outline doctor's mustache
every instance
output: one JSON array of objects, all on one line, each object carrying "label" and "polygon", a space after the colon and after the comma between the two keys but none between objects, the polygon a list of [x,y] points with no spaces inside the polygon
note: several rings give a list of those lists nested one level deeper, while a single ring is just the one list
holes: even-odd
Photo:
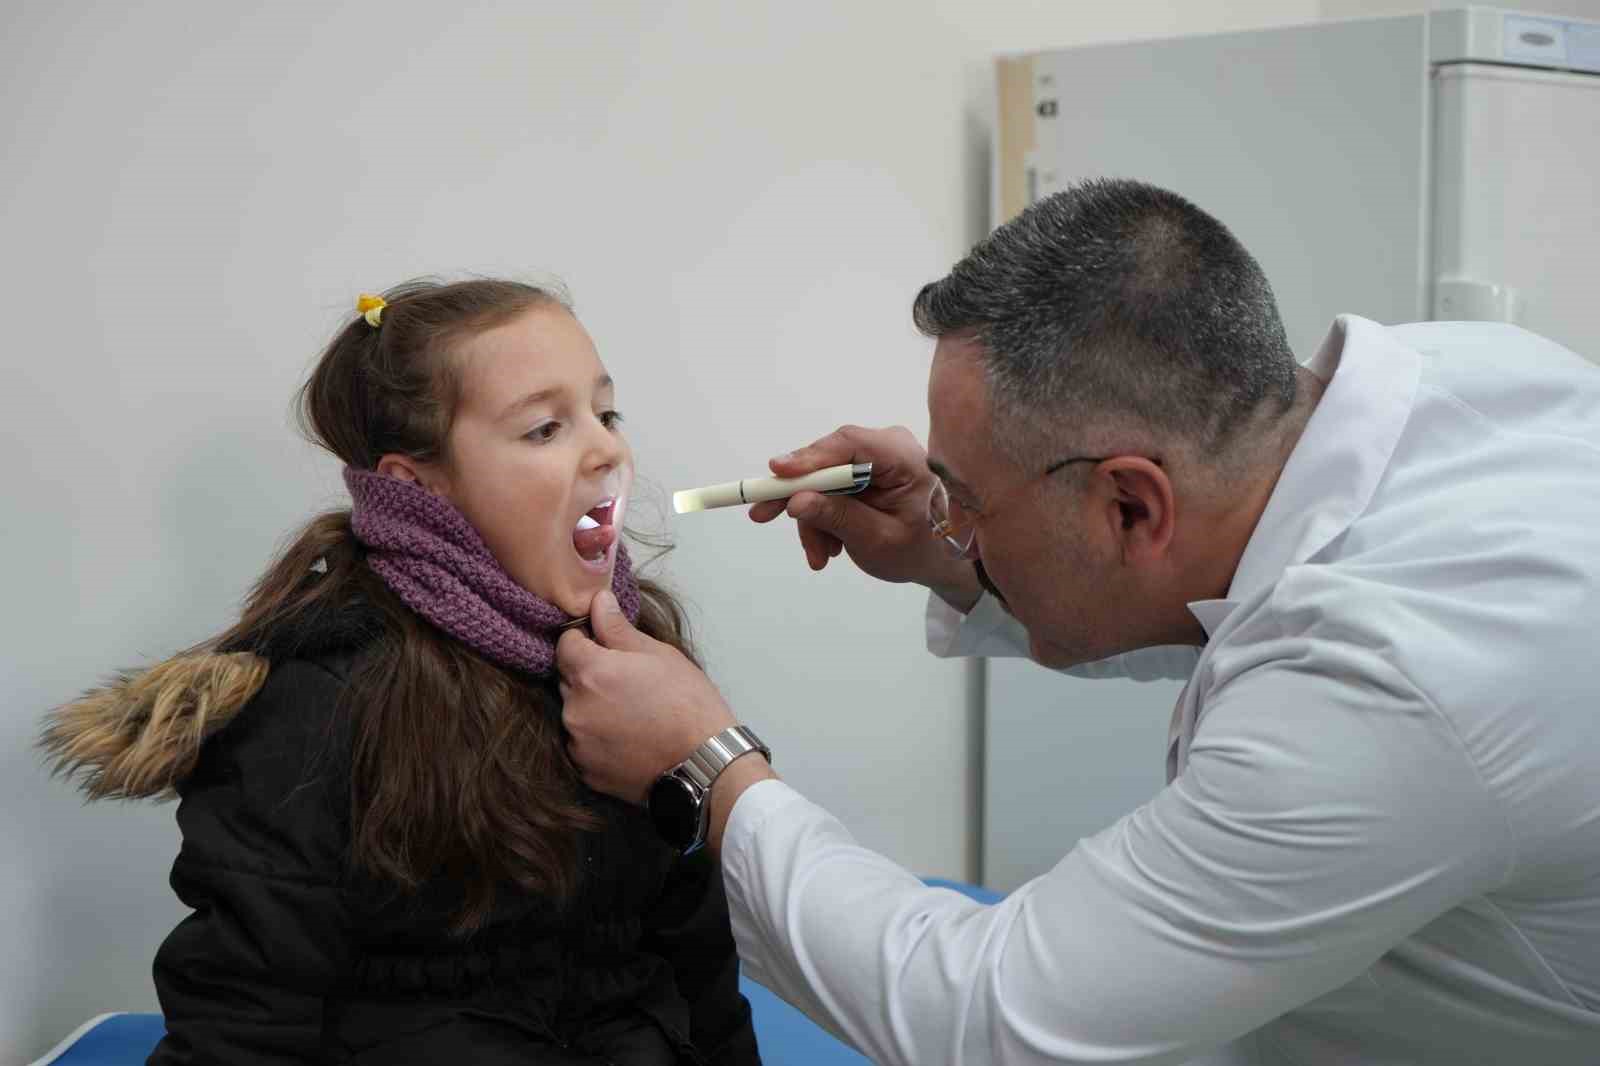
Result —
[{"label": "doctor's mustache", "polygon": [[1009,609],[1008,601],[991,580],[984,567],[981,559],[974,559],[973,563],[977,579],[983,589],[1000,603],[1002,607]]}]

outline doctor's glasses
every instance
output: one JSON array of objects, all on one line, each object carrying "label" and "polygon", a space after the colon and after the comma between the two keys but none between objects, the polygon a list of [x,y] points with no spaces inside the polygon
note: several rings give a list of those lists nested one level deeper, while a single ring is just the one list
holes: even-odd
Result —
[{"label": "doctor's glasses", "polygon": [[[927,505],[927,515],[932,534],[942,540],[947,551],[955,558],[976,558],[973,550],[979,517],[992,518],[1004,507],[1013,502],[1020,490],[1031,484],[1035,479],[1047,477],[1072,464],[1106,462],[1110,457],[1077,456],[1063,459],[1053,463],[1034,478],[1029,478],[1001,494],[982,511],[962,504],[958,497],[951,496],[943,479],[935,477]],[[1160,467],[1161,459],[1155,458],[1150,460]]]}]

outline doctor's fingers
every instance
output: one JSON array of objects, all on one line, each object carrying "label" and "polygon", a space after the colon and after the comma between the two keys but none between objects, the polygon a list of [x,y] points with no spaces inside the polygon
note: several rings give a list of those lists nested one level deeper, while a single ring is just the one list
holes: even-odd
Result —
[{"label": "doctor's fingers", "polygon": [[796,529],[809,566],[816,571],[822,570],[827,564],[828,560],[837,556],[843,550],[843,542],[836,537],[813,526],[797,522]]},{"label": "doctor's fingers", "polygon": [[796,477],[817,470],[846,463],[873,463],[872,486],[878,489],[889,489],[928,478],[925,450],[908,428],[901,426],[874,428],[846,425],[812,443],[786,455],[772,459],[769,464],[774,474],[781,477]]},{"label": "doctor's fingers", "polygon": [[751,520],[760,523],[767,523],[784,514],[788,503],[787,499],[779,499],[759,503],[751,506],[748,513]]},{"label": "doctor's fingers", "polygon": [[[807,492],[791,498],[788,512],[802,525],[839,543],[854,553],[872,554],[901,547],[908,538],[905,522],[851,496],[830,496]],[[837,554],[825,540],[818,540],[817,546],[828,549],[829,557]]]},{"label": "doctor's fingers", "polygon": [[598,647],[592,639],[575,627],[566,631],[558,638],[555,651],[557,668],[564,680],[569,672],[569,668],[576,669],[589,655],[592,650]]},{"label": "doctor's fingers", "polygon": [[[926,467],[926,452],[909,429],[902,426],[876,429],[847,425],[812,443],[786,455],[769,460],[769,468],[779,477],[797,477],[825,468],[853,462],[870,462],[873,466],[871,486],[855,495],[857,499],[887,511],[902,507],[906,492],[919,498],[925,485],[931,483],[931,475]],[[782,515],[788,508],[788,501],[777,500],[754,504],[747,512],[752,521],[765,524]]]},{"label": "doctor's fingers", "polygon": [[579,630],[575,629],[566,632],[559,638],[556,648],[556,665],[564,697],[571,689],[592,687],[596,677],[609,657],[618,653],[604,647]]}]

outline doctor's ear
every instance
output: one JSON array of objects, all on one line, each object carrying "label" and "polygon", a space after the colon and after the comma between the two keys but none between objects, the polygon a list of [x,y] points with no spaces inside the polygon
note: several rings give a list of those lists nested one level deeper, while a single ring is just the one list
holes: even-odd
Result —
[{"label": "doctor's ear", "polygon": [[1172,540],[1175,527],[1175,494],[1170,480],[1159,462],[1138,456],[1120,456],[1104,461],[1095,473],[1109,478],[1110,491],[1105,503],[1105,513],[1110,533],[1121,546],[1121,553],[1125,561],[1134,563],[1151,560],[1164,554]]}]

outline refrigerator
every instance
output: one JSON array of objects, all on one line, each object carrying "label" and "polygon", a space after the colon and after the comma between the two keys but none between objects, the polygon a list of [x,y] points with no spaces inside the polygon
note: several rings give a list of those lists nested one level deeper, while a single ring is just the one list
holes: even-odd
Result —
[{"label": "refrigerator", "polygon": [[[1409,15],[1029,53],[997,60],[998,108],[992,189],[995,222],[1086,176],[1134,177],[1177,191],[1225,223],[1256,256],[1274,287],[1290,342],[1302,362],[1311,356],[1335,315],[1345,311],[1389,323],[1431,319],[1512,321],[1600,362],[1600,22],[1471,6]],[[984,662],[982,881],[1004,891],[1051,868],[1073,845],[1146,802],[1163,785],[1168,719],[1181,683],[1070,679],[1018,658]]]}]

